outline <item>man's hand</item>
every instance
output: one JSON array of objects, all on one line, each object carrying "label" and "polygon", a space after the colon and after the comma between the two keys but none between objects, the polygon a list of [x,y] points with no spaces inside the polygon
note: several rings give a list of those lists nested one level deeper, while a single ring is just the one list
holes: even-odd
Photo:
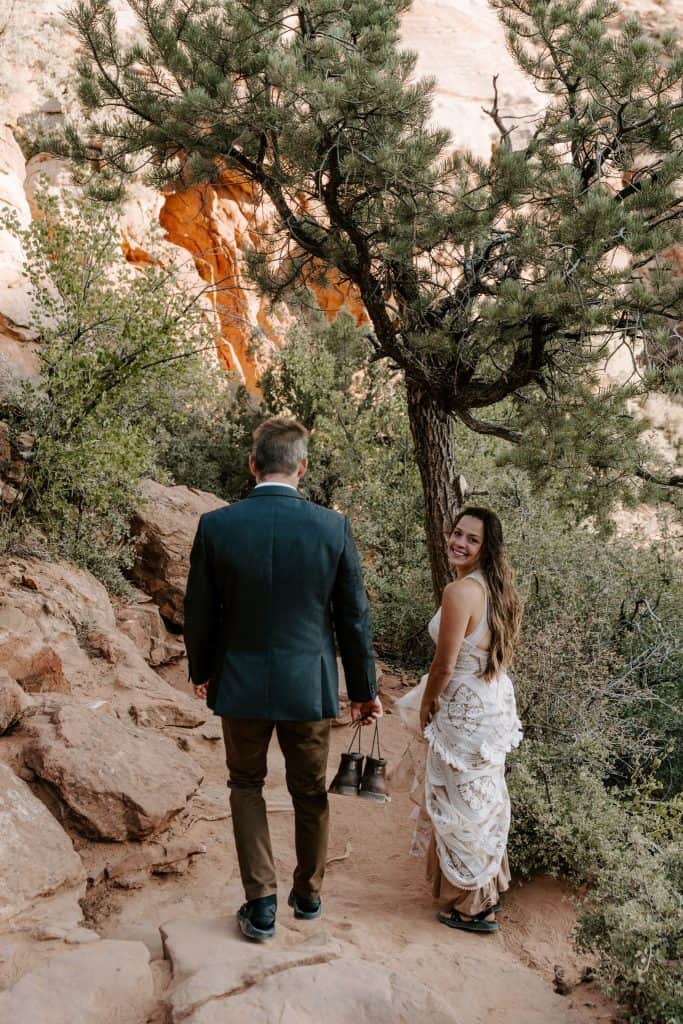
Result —
[{"label": "man's hand", "polygon": [[363,725],[367,725],[383,716],[383,711],[381,702],[379,697],[375,697],[373,700],[362,702],[351,702],[351,720],[355,723],[361,721]]},{"label": "man's hand", "polygon": [[208,681],[198,685],[193,685],[194,693],[195,697],[206,700],[207,694]]}]

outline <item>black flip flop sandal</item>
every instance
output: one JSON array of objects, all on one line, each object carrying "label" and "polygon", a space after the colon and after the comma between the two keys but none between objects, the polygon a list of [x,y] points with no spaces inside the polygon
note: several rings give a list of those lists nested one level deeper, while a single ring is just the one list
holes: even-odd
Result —
[{"label": "black flip flop sandal", "polygon": [[[499,927],[498,923],[485,921],[481,914],[471,918],[464,918],[457,910],[453,910],[449,913],[441,912],[437,913],[437,920],[449,927],[470,932],[482,933],[489,933],[497,931]],[[482,913],[484,917],[493,912],[492,910],[487,910]]]}]

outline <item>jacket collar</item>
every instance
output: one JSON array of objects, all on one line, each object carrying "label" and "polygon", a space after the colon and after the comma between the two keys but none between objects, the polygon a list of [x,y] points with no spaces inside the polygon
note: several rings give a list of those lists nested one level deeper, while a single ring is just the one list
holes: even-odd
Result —
[{"label": "jacket collar", "polygon": [[288,497],[300,500],[306,500],[303,495],[291,487],[275,483],[265,483],[262,485],[254,488],[247,497],[248,499],[269,496],[275,496]]}]

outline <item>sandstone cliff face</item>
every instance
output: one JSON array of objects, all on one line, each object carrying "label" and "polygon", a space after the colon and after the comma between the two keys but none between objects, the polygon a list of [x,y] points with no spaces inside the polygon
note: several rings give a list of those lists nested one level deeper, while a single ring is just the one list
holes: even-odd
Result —
[{"label": "sandstone cliff face", "polygon": [[[0,366],[0,391],[3,386],[3,379],[8,378],[7,384],[17,374],[35,372],[35,355],[32,344],[33,336],[29,329],[30,315],[30,296],[27,284],[22,275],[23,255],[20,243],[9,231],[0,227],[0,355],[5,358]],[[0,128],[0,209],[4,213],[14,216],[23,228],[30,223],[31,213],[24,189],[25,169],[24,157],[8,125],[2,124]]]},{"label": "sandstone cliff face", "polygon": [[219,184],[192,188],[164,196],[158,218],[167,240],[187,250],[192,256],[197,274],[208,285],[219,328],[218,355],[228,368],[238,370],[247,386],[254,387],[257,375],[257,366],[247,351],[252,330],[258,326],[269,336],[277,335],[277,326],[270,321],[266,304],[245,277],[243,254],[246,248],[258,244],[259,223],[263,218],[254,190],[248,183],[226,174]]},{"label": "sandstone cliff face", "polygon": [[[168,245],[163,246],[164,257],[181,265],[189,288],[219,285],[211,299],[219,328],[218,354],[226,366],[237,371],[250,387],[259,372],[248,349],[254,329],[269,343],[278,343],[287,324],[277,319],[245,279],[244,250],[257,242],[259,230],[269,212],[260,208],[253,190],[235,177],[226,176],[219,184],[161,196],[138,184],[132,189],[121,223],[123,253],[132,263],[143,264],[150,259],[151,231],[160,224]],[[62,18],[57,0],[17,0],[7,18],[7,29],[2,39],[3,61],[0,82],[0,205],[14,209],[25,225],[31,217],[30,204],[41,181],[45,178],[57,192],[71,187],[65,166],[41,153],[26,163],[14,135],[38,125],[53,127],[74,106],[72,65],[78,48],[75,37]],[[538,99],[506,53],[502,28],[485,0],[418,0],[405,19],[404,43],[419,53],[418,71],[438,76],[434,119],[451,129],[456,145],[486,157],[497,131],[480,107],[490,102],[492,74],[500,72],[503,100],[513,102],[515,112],[530,114]],[[22,255],[17,243],[4,233],[0,237],[0,358],[24,374],[34,371],[35,361],[29,341],[30,296],[21,277]],[[346,302],[360,321],[364,314],[359,302],[335,281],[315,289],[321,307],[332,317]],[[130,31],[133,19],[124,0],[117,0],[116,7],[122,32]]]},{"label": "sandstone cliff face", "polygon": [[[252,388],[260,370],[249,347],[255,330],[264,342],[266,359],[270,345],[279,343],[288,324],[273,313],[246,279],[244,253],[255,243],[268,215],[249,185],[228,174],[217,184],[161,195],[138,183],[132,187],[121,221],[122,250],[129,261],[142,266],[154,257],[172,262],[180,269],[184,286],[195,291],[206,289],[218,329],[218,356]],[[436,77],[434,121],[451,131],[455,145],[486,159],[497,139],[496,127],[482,108],[491,105],[493,74],[498,74],[501,107],[516,116],[518,134],[541,101],[532,84],[517,69],[506,49],[503,30],[487,0],[416,0],[403,21],[403,43],[418,53],[418,73]],[[73,66],[78,41],[62,16],[59,0],[16,0],[5,17],[0,49],[0,209],[15,211],[21,223],[28,223],[35,191],[45,177],[56,192],[72,188],[66,166],[41,153],[26,162],[14,136],[37,126],[54,127],[64,115],[74,109]],[[30,329],[30,295],[21,274],[22,254],[19,245],[5,232],[0,232],[0,388],[4,374],[35,372],[35,357]],[[676,24],[683,14],[683,0],[621,0],[626,14],[636,10],[656,32]],[[324,288],[314,287],[320,306],[332,317],[345,302],[360,321],[364,315],[359,301],[345,288],[330,279]],[[134,32],[134,19],[125,0],[114,0],[122,34]],[[152,240],[160,225],[165,240],[160,246]]]}]

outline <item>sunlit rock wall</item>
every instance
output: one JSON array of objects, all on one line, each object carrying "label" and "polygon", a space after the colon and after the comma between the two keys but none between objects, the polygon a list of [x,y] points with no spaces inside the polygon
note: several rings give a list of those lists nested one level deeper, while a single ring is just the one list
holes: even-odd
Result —
[{"label": "sunlit rock wall", "polygon": [[[245,251],[258,242],[269,212],[257,203],[252,189],[236,177],[226,176],[219,184],[161,195],[141,184],[132,185],[121,219],[121,250],[131,263],[142,266],[154,258],[173,263],[188,291],[203,292],[207,313],[217,326],[217,350],[222,361],[252,387],[259,371],[251,341],[259,336],[261,357],[267,359],[269,346],[280,343],[288,324],[287,312],[275,314],[246,278]],[[38,126],[54,127],[65,114],[75,111],[73,66],[78,47],[75,36],[62,17],[62,0],[15,0],[0,9],[0,208],[14,211],[22,224],[28,224],[42,180],[55,192],[72,189],[68,168],[43,153],[26,162],[17,141]],[[455,145],[487,159],[497,138],[497,129],[483,108],[490,107],[493,94],[492,76],[497,75],[501,109],[512,116],[517,133],[523,133],[542,99],[516,67],[506,49],[503,30],[487,0],[417,0],[403,21],[403,43],[418,53],[418,73],[436,76],[434,122],[449,128]],[[35,348],[30,330],[30,295],[23,275],[21,246],[5,232],[0,232],[0,366],[17,373],[35,372]],[[681,20],[683,0],[625,0],[625,10],[638,10],[657,31]],[[359,322],[364,317],[361,305],[344,285],[329,278],[324,285],[312,284],[319,304],[332,317],[344,303],[350,306]],[[114,0],[122,33],[134,32],[134,20],[125,0]]]},{"label": "sunlit rock wall", "polygon": [[[261,352],[278,343],[287,327],[287,317],[276,316],[247,280],[244,251],[257,242],[268,212],[258,205],[252,189],[237,179],[224,178],[219,184],[161,196],[141,185],[133,186],[121,221],[122,251],[134,265],[148,263],[155,229],[160,224],[167,244],[163,256],[182,268],[187,289],[204,290],[206,306],[212,306],[218,327],[218,353],[223,362],[253,387],[257,370],[250,345],[255,332],[262,341]],[[0,18],[0,57],[0,205],[15,210],[22,224],[29,223],[37,189],[45,180],[52,191],[71,188],[67,168],[42,153],[27,162],[15,140],[38,126],[53,127],[74,108],[72,67],[77,51],[76,38],[63,19],[59,0],[16,0]],[[480,107],[490,102],[492,74],[499,71],[502,99],[515,99],[514,111],[532,112],[535,96],[506,53],[501,28],[485,0],[459,0],[425,3],[418,1],[405,19],[404,43],[419,52],[419,72],[438,75],[435,119],[451,129],[456,144],[487,157],[496,128]],[[36,366],[28,329],[31,297],[23,277],[21,247],[6,233],[0,234],[0,357],[24,374]],[[341,283],[330,280],[325,287],[313,284],[320,305],[331,317],[346,303],[360,321],[364,315],[359,303]],[[124,0],[116,1],[121,31],[130,32],[133,22]]]}]

